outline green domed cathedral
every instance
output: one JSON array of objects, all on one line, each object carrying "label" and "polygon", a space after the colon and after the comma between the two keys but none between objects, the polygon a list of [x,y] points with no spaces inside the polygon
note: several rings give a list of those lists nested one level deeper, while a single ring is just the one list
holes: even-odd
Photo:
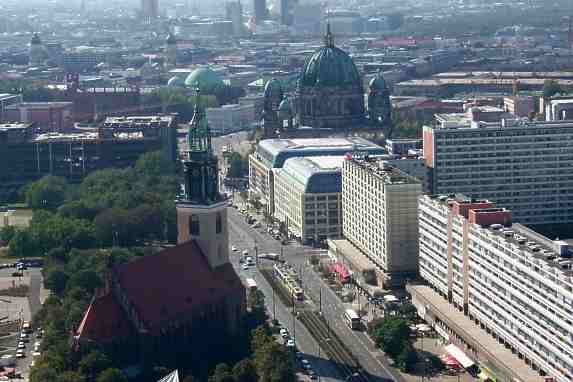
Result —
[{"label": "green domed cathedral", "polygon": [[266,137],[276,136],[276,133],[293,127],[306,126],[317,129],[347,130],[381,128],[390,125],[391,107],[388,88],[380,73],[371,81],[368,91],[368,112],[366,112],[363,82],[359,72],[351,57],[344,51],[334,45],[334,39],[328,23],[323,45],[307,59],[300,73],[292,103],[284,103],[282,112],[279,107],[285,97],[279,80],[271,79],[265,88],[265,101],[263,113],[264,128]]},{"label": "green domed cathedral", "polygon": [[346,52],[334,45],[334,39],[328,24],[324,46],[319,49],[310,57],[306,61],[299,78],[296,94],[298,118],[301,125],[320,128],[347,129],[365,124],[364,92],[360,75],[353,61]]}]

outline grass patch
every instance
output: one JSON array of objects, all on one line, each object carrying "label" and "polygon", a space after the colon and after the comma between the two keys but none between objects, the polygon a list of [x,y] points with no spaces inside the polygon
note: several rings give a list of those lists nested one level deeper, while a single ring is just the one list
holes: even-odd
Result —
[{"label": "grass patch", "polygon": [[29,286],[24,284],[18,286],[7,288],[9,289],[4,289],[0,290],[0,296],[17,297],[27,297],[29,293]]}]

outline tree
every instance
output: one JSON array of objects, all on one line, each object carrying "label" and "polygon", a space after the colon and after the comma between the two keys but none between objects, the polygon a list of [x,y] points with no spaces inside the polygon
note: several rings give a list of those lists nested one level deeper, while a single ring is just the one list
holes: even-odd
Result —
[{"label": "tree", "polygon": [[96,380],[96,382],[128,382],[127,378],[126,378],[120,370],[115,368],[109,368],[100,373]]},{"label": "tree", "polygon": [[415,317],[417,313],[417,310],[415,306],[411,303],[404,303],[399,307],[398,311],[401,316],[405,318],[411,319]]},{"label": "tree", "polygon": [[227,176],[231,178],[240,178],[245,176],[248,171],[248,164],[249,163],[245,164],[245,159],[237,152],[232,152],[229,157],[229,170]]},{"label": "tree", "polygon": [[16,231],[10,240],[8,244],[9,250],[9,255],[13,257],[18,257],[35,256],[39,254],[40,250],[36,242],[30,233],[27,229],[16,230]]},{"label": "tree", "polygon": [[237,382],[257,382],[258,378],[257,372],[255,367],[253,363],[250,359],[243,359],[234,366],[232,371],[234,378]]},{"label": "tree", "polygon": [[62,269],[55,267],[46,269],[44,277],[44,286],[55,294],[57,295],[61,295],[64,293],[69,277]]},{"label": "tree", "polygon": [[256,350],[254,356],[254,362],[260,382],[294,382],[296,379],[293,361],[291,355],[285,347],[274,341],[266,343],[262,348]]},{"label": "tree", "polygon": [[84,375],[75,371],[66,371],[64,372],[58,376],[57,381],[58,382],[84,382],[86,379]]},{"label": "tree", "polygon": [[26,203],[33,209],[49,209],[54,210],[61,205],[65,201],[67,189],[67,183],[64,178],[52,176],[46,176],[41,179],[31,184],[26,191]]},{"label": "tree", "polygon": [[14,226],[8,225],[9,226],[5,226],[0,229],[0,243],[3,243],[7,244],[14,237],[16,233],[16,229]]},{"label": "tree", "polygon": [[166,158],[164,153],[160,151],[156,151],[154,152],[149,152],[142,155],[137,161],[135,165],[136,171],[141,174],[148,177],[159,177],[164,175],[173,174],[175,173],[175,164],[167,158]]},{"label": "tree", "polygon": [[409,339],[409,330],[408,322],[402,318],[392,317],[386,317],[379,321],[372,327],[370,327],[372,336],[377,345],[387,354],[394,358],[399,355],[405,343],[408,343]]},{"label": "tree", "polygon": [[209,377],[208,381],[211,382],[235,382],[235,380],[231,371],[231,370],[228,365],[224,363],[221,363],[216,366],[213,374]]},{"label": "tree", "polygon": [[556,80],[546,80],[544,81],[543,90],[543,98],[547,100],[554,96],[556,94],[560,94],[565,93]]},{"label": "tree", "polygon": [[73,274],[69,280],[67,284],[67,288],[73,288],[77,287],[81,288],[85,290],[90,294],[103,285],[103,283],[100,277],[94,270],[89,269],[85,269],[81,271]]},{"label": "tree", "polygon": [[30,373],[30,382],[36,382],[57,381],[58,379],[58,371],[53,368],[48,362],[41,362],[32,367]]},{"label": "tree", "polygon": [[99,211],[97,208],[89,207],[84,200],[73,200],[65,203],[58,208],[58,214],[64,217],[71,218],[79,219],[92,220],[96,216]]},{"label": "tree", "polygon": [[415,350],[409,342],[407,342],[402,344],[400,352],[397,357],[396,362],[399,368],[404,372],[409,372],[413,370],[416,364],[418,358]]},{"label": "tree", "polygon": [[99,213],[94,219],[95,233],[97,240],[103,245],[113,245],[111,244],[119,245],[122,243],[122,239],[127,239],[129,235],[131,225],[128,219],[128,214],[126,210],[118,208],[110,208]]}]

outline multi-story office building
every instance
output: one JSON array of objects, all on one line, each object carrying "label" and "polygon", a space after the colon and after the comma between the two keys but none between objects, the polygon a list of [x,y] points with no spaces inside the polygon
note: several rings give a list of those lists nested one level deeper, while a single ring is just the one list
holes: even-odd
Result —
[{"label": "multi-story office building", "polygon": [[342,186],[341,172],[344,156],[324,156],[320,157],[297,157],[286,160],[283,168],[275,170],[274,182],[275,208],[275,217],[286,225],[288,232],[305,243],[317,243],[328,238],[337,238],[341,236],[342,226],[341,190]]},{"label": "multi-story office building", "polygon": [[383,161],[348,156],[343,165],[342,180],[343,224],[343,236],[372,261],[383,274],[383,284],[390,287],[402,285],[406,280],[417,277],[418,266],[417,221],[417,201],[422,192],[422,185],[420,181]]},{"label": "multi-story office building", "polygon": [[270,214],[274,214],[274,169],[282,168],[287,159],[295,157],[324,156],[340,156],[350,152],[359,151],[366,154],[375,155],[384,154],[384,148],[362,138],[356,137],[348,137],[346,138],[311,138],[289,139],[269,139],[260,141],[254,153],[249,156],[249,196],[258,198]]},{"label": "multi-story office building", "polygon": [[119,168],[133,166],[139,157],[146,152],[162,150],[170,160],[176,161],[176,124],[174,116],[143,116],[144,117],[109,118],[95,130],[70,133],[51,132],[37,135],[33,124],[0,124],[0,196],[0,200],[5,200],[16,195],[23,185],[47,175],[61,176],[72,182],[79,182],[91,172],[110,167]]},{"label": "multi-story office building", "polygon": [[[428,282],[435,292],[424,291],[423,286],[409,288],[421,313],[432,318],[434,324],[445,325],[465,342],[473,355],[489,370],[496,374],[497,380],[532,380],[532,369],[559,382],[570,382],[573,378],[573,275],[571,253],[566,242],[551,240],[520,224],[512,224],[511,210],[497,207],[489,201],[472,199],[461,195],[451,196],[421,196],[419,202],[419,256],[420,276]],[[499,342],[488,346],[489,333]],[[452,318],[452,314],[464,313],[460,318]],[[457,308],[458,312],[452,313],[451,307]],[[498,344],[501,351],[494,349]],[[436,309],[441,304],[443,309]]]},{"label": "multi-story office building", "polygon": [[11,105],[5,108],[5,119],[12,122],[33,123],[38,127],[46,131],[59,132],[72,129],[74,120],[73,111],[73,102],[22,102],[20,103]]},{"label": "multi-story office building", "polygon": [[496,120],[492,122],[481,122],[485,114],[470,110],[467,116],[459,114],[438,116],[438,125],[423,127],[423,155],[430,173],[433,194],[463,193],[471,197],[492,200],[502,207],[511,209],[516,220],[524,224],[573,223],[573,121],[544,122],[521,120]]}]

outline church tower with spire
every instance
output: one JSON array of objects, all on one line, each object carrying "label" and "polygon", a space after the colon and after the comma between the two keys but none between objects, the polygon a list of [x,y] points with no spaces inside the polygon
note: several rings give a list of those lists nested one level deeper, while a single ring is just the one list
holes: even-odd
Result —
[{"label": "church tower with spire", "polygon": [[197,90],[195,110],[189,126],[187,138],[188,154],[183,163],[184,171],[184,183],[182,194],[177,202],[178,245],[193,240],[198,244],[212,269],[229,263],[227,215],[227,199],[219,193],[218,166],[218,158],[214,155],[211,140],[211,134],[204,109]]}]

